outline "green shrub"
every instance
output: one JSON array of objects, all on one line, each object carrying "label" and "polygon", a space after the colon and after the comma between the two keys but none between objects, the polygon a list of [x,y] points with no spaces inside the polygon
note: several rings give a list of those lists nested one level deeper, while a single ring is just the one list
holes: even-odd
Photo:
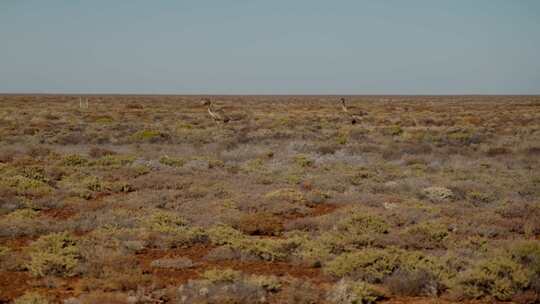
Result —
[{"label": "green shrub", "polygon": [[78,154],[73,154],[65,156],[64,156],[62,160],[62,164],[65,166],[69,166],[73,167],[84,166],[88,164],[89,162],[87,159]]},{"label": "green shrub", "polygon": [[334,251],[334,244],[333,239],[333,235],[330,237],[332,241],[328,241],[325,239],[325,235],[315,238],[306,233],[300,233],[302,234],[290,235],[289,238],[290,240],[294,240],[298,245],[295,250],[294,254],[300,258],[304,261],[312,265],[321,265],[323,261],[325,261],[329,259]]},{"label": "green shrub", "polygon": [[263,260],[273,261],[274,260],[283,260],[287,255],[288,249],[293,242],[291,240],[273,239],[261,238],[246,236],[239,231],[231,227],[223,225],[210,228],[207,232],[211,242],[215,245],[226,245],[235,250],[253,255]]},{"label": "green shrub", "polygon": [[83,184],[85,189],[88,190],[95,192],[101,192],[106,190],[106,187],[104,182],[99,178],[95,176],[89,176],[82,181],[82,185]]},{"label": "green shrub", "polygon": [[162,132],[154,130],[142,130],[136,132],[130,136],[131,141],[146,142],[154,142],[158,140],[163,139],[168,137],[167,134],[162,133]]},{"label": "green shrub", "polygon": [[419,251],[410,251],[400,250],[395,253],[399,255],[399,268],[406,271],[413,272],[423,271],[424,272],[433,275],[441,280],[443,280],[451,276],[451,272],[441,259],[433,256],[427,255]]},{"label": "green shrub", "polygon": [[399,257],[391,252],[386,250],[369,248],[340,255],[325,265],[324,270],[326,273],[336,277],[344,277],[349,276],[371,282],[382,282],[383,279],[394,272],[399,267]]},{"label": "green shrub", "polygon": [[298,234],[290,236],[289,239],[298,245],[294,254],[306,262],[316,264],[326,261],[332,254],[338,254],[345,251],[355,250],[362,247],[372,245],[381,234],[387,232],[389,228],[388,224],[384,220],[377,216],[364,214],[358,211],[352,211],[350,215],[336,224],[332,230],[322,232],[318,237],[313,237],[306,234]]},{"label": "green shrub", "polygon": [[473,191],[467,194],[467,199],[471,202],[478,205],[481,204],[486,204],[491,202],[495,200],[495,196],[496,195],[478,191]]},{"label": "green shrub", "polygon": [[34,292],[26,292],[24,295],[15,299],[13,303],[16,304],[49,304],[50,302],[45,297],[38,293]]},{"label": "green shrub", "polygon": [[232,283],[241,279],[243,274],[239,271],[238,271],[226,268],[228,269],[213,269],[207,270],[200,276],[204,279],[209,281],[210,282],[215,283],[219,282],[226,283]]},{"label": "green shrub", "polygon": [[490,259],[486,259],[475,264],[473,268],[459,274],[453,287],[456,292],[460,293],[469,298],[479,298],[485,296],[491,296],[499,300],[510,300],[512,296],[526,288],[529,284],[528,273],[522,266],[511,259],[503,256],[499,256]]},{"label": "green shrub", "polygon": [[144,221],[145,226],[149,229],[154,231],[161,232],[176,232],[180,228],[186,227],[187,223],[184,218],[177,214],[172,212],[162,211],[155,211],[148,216]]},{"label": "green shrub", "polygon": [[370,304],[375,303],[383,298],[384,294],[376,289],[371,285],[365,282],[360,281],[356,282],[348,280],[342,279],[338,283],[334,285],[328,296],[328,300],[332,303],[341,304]]},{"label": "green shrub", "polygon": [[478,136],[474,134],[472,130],[466,130],[456,129],[458,130],[453,130],[449,132],[446,136],[446,139],[449,143],[459,145],[469,145],[480,142]]},{"label": "green shrub", "polygon": [[113,118],[109,116],[105,115],[101,116],[99,116],[94,118],[94,122],[97,124],[109,124],[113,122],[114,122]]},{"label": "green shrub", "polygon": [[225,225],[218,225],[208,229],[207,232],[211,242],[215,245],[229,245],[240,242],[246,237],[243,233],[229,226]]},{"label": "green shrub", "polygon": [[446,202],[453,199],[454,198],[454,194],[450,189],[442,187],[429,187],[422,190],[422,195],[426,197],[430,200],[434,202]]},{"label": "green shrub", "polygon": [[336,140],[338,144],[342,145],[346,145],[348,141],[348,134],[346,133],[340,133],[342,134],[338,134]]},{"label": "green shrub", "polygon": [[304,168],[313,166],[314,162],[312,159],[308,158],[308,156],[301,154],[294,156],[294,163],[300,167]]},{"label": "green shrub", "polygon": [[280,281],[277,277],[273,276],[255,275],[252,276],[247,280],[256,286],[257,286],[269,292],[279,292],[282,287],[282,285]]},{"label": "green shrub", "polygon": [[386,136],[398,136],[404,133],[403,129],[399,126],[398,125],[394,125],[392,126],[385,127],[381,129],[382,134]]},{"label": "green shrub", "polygon": [[448,228],[443,225],[435,223],[430,223],[428,222],[415,225],[406,229],[405,231],[401,233],[401,239],[403,242],[403,246],[408,248],[421,249],[427,249],[444,248],[444,240],[449,236]]},{"label": "green shrub", "polygon": [[0,244],[0,260],[9,253],[10,249],[8,247],[2,246]]},{"label": "green shrub", "polygon": [[184,219],[176,213],[164,211],[156,211],[149,215],[147,218],[143,219],[143,226],[157,237],[158,244],[157,245],[171,247],[186,246],[192,244],[206,241],[207,236],[203,229],[196,227],[190,227]]},{"label": "green shrub", "polygon": [[108,183],[107,187],[113,192],[116,193],[127,193],[135,191],[135,188],[129,183],[125,181],[115,181],[117,182]]},{"label": "green shrub", "polygon": [[248,161],[243,164],[242,169],[247,172],[265,172],[264,162],[263,159],[257,158],[258,159],[253,159]]},{"label": "green shrub", "polygon": [[359,234],[371,232],[376,233],[387,233],[389,228],[388,224],[381,218],[377,216],[371,215],[366,214],[360,211],[354,211],[348,216],[337,224],[337,228],[342,232],[355,234]]},{"label": "green shrub", "polygon": [[187,162],[183,159],[177,158],[173,158],[166,156],[164,156],[159,159],[159,161],[160,163],[167,166],[176,167],[181,167]]},{"label": "green shrub", "polygon": [[6,215],[5,219],[14,220],[34,219],[35,218],[39,215],[39,212],[31,209],[20,209],[12,212],[7,215]]},{"label": "green shrub", "polygon": [[511,245],[509,252],[513,260],[519,263],[535,275],[540,277],[540,241],[535,241],[530,240],[528,241],[522,241]]},{"label": "green shrub", "polygon": [[351,277],[367,281],[372,283],[381,282],[387,277],[399,269],[413,272],[422,270],[432,274],[436,277],[441,280],[447,276],[447,268],[437,259],[417,251],[407,251],[393,248],[387,249],[381,249],[367,248],[358,251],[342,254],[326,264],[324,268],[324,272],[336,277]]},{"label": "green shrub", "polygon": [[276,201],[285,201],[291,203],[296,203],[301,204],[305,203],[305,198],[303,193],[297,190],[288,188],[284,188],[286,189],[281,189],[277,190],[267,193],[264,197],[269,200]]},{"label": "green shrub", "polygon": [[32,243],[29,248],[30,254],[30,261],[27,267],[34,276],[44,276],[48,275],[67,276],[75,275],[75,268],[77,267],[80,256],[76,240],[66,232],[62,233],[55,233],[40,237],[40,238]]},{"label": "green shrub", "polygon": [[194,126],[192,124],[188,123],[178,123],[176,127],[177,129],[181,130],[183,129],[190,130],[194,129]]},{"label": "green shrub", "polygon": [[291,243],[290,241],[278,239],[248,238],[241,242],[231,246],[235,249],[254,255],[263,260],[269,261],[282,260],[287,257],[288,249]]},{"label": "green shrub", "polygon": [[43,183],[49,183],[49,179],[47,177],[45,173],[45,170],[41,167],[33,166],[29,166],[31,167],[24,167],[22,170],[22,175],[27,178],[39,181]]},{"label": "green shrub", "polygon": [[43,182],[38,180],[29,178],[21,175],[18,175],[10,177],[4,178],[0,178],[0,187],[3,186],[7,188],[11,189],[20,195],[39,196],[48,194],[54,190],[50,186]]}]

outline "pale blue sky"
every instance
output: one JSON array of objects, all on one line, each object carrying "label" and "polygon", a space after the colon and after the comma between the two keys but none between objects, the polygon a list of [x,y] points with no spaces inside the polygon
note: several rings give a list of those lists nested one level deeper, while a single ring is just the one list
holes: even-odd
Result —
[{"label": "pale blue sky", "polygon": [[120,93],[207,94],[540,94],[540,0],[359,0],[213,0],[172,1],[158,0],[0,0],[0,92]]}]

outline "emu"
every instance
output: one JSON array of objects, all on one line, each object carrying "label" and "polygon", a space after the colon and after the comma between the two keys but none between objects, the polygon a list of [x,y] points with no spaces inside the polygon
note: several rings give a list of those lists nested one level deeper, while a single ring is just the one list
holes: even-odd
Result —
[{"label": "emu", "polygon": [[223,110],[219,109],[214,109],[213,104],[211,100],[207,98],[205,98],[201,101],[203,105],[207,106],[207,110],[212,119],[217,123],[219,122],[228,123],[231,119],[225,114]]},{"label": "emu", "polygon": [[88,109],[88,97],[85,97],[84,102],[83,104],[83,100],[82,97],[79,97],[79,106],[81,109],[84,108]]},{"label": "emu", "polygon": [[349,112],[349,108],[347,107],[345,98],[341,98],[340,101],[341,107],[344,114],[348,116],[351,120],[351,124],[353,124],[353,125],[359,122],[360,122],[362,116],[368,115],[366,114],[368,113],[361,111],[355,111],[353,114],[350,110]]}]

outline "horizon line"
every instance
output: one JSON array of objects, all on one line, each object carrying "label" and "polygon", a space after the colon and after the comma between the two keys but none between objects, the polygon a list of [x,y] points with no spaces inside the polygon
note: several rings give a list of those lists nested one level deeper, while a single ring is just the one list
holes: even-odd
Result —
[{"label": "horizon line", "polygon": [[381,93],[367,94],[345,94],[339,93],[311,94],[300,94],[296,93],[292,94],[279,93],[275,94],[267,93],[260,94],[238,93],[227,93],[223,94],[219,93],[117,93],[99,93],[77,92],[72,93],[60,92],[0,92],[0,96],[442,96],[440,97],[449,96],[528,96],[535,97],[540,96],[540,93],[527,94],[517,93],[492,94],[488,93],[467,93],[449,94],[445,93],[439,94],[425,94],[421,93],[413,94],[385,94]]}]

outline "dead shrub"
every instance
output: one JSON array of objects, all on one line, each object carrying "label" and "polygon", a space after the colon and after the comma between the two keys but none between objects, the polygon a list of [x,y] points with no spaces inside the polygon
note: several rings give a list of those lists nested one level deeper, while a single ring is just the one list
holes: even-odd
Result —
[{"label": "dead shrub", "polygon": [[92,147],[89,152],[89,156],[93,158],[100,158],[106,156],[113,155],[117,154],[117,153],[111,150],[103,148],[97,147]]},{"label": "dead shrub", "polygon": [[0,151],[0,163],[7,163],[12,162],[14,158],[17,153],[15,150],[6,148],[1,148]]},{"label": "dead shrub", "polygon": [[322,303],[324,298],[324,292],[322,289],[315,286],[308,281],[304,280],[293,279],[290,283],[283,287],[282,293],[280,291],[279,297],[280,303],[307,304]]},{"label": "dead shrub", "polygon": [[152,267],[158,268],[179,269],[186,269],[191,268],[196,266],[197,264],[192,261],[191,259],[184,257],[180,257],[176,258],[164,258],[152,261],[150,265]]},{"label": "dead shrub", "polygon": [[491,147],[486,151],[486,155],[489,157],[495,157],[497,156],[511,154],[511,150],[507,148],[503,147]]},{"label": "dead shrub", "polygon": [[254,213],[246,214],[240,217],[233,225],[234,228],[240,230],[246,234],[253,235],[277,235],[283,231],[283,226],[281,221],[278,217],[266,212],[262,212],[260,213]]}]

